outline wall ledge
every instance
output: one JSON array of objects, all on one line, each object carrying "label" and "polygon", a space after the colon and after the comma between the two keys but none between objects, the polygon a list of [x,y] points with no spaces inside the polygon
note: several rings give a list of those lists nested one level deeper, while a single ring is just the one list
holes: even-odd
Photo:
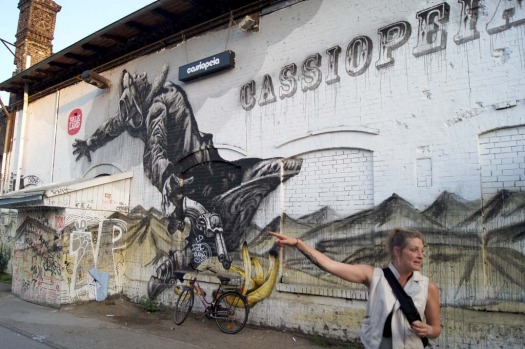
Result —
[{"label": "wall ledge", "polygon": [[275,287],[276,291],[282,292],[308,295],[329,297],[338,298],[357,300],[367,300],[367,291],[365,290],[353,289],[335,286],[320,286],[301,284],[290,284],[278,283]]}]

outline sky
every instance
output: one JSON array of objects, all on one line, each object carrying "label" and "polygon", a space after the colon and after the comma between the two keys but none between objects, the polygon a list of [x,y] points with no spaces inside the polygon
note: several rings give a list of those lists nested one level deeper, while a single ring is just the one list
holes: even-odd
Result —
[{"label": "sky", "polygon": [[[153,0],[91,0],[87,1],[75,0],[54,0],[61,8],[57,15],[53,44],[53,53],[58,52],[79,41],[97,31],[156,1]],[[2,19],[0,23],[0,38],[12,44],[16,41],[17,24],[19,17],[18,0],[2,0],[0,7]],[[9,50],[15,51],[14,47],[8,44],[9,49],[0,42],[0,82],[8,80],[12,75],[16,68],[14,64],[14,56]],[[0,97],[6,106],[9,100],[8,93],[0,90]]]}]

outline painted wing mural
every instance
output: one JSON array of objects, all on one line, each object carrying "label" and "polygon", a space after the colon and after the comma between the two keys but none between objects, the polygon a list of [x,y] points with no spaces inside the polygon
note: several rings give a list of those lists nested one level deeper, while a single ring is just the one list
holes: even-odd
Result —
[{"label": "painted wing mural", "polygon": [[[377,206],[343,218],[312,222],[311,216],[326,217],[327,208],[296,220],[286,215],[277,218],[262,230],[285,230],[288,235],[299,238],[336,260],[353,264],[360,263],[382,266],[386,263],[387,256],[384,245],[387,232],[393,227],[404,226],[420,230],[425,235],[428,274],[439,286],[444,304],[465,307],[481,307],[490,309],[506,302],[522,302],[525,285],[525,263],[524,252],[516,247],[525,242],[525,193],[502,190],[487,202],[483,216],[478,201],[468,202],[454,194],[444,192],[425,211],[420,211],[407,201],[395,194]],[[306,280],[317,280],[320,284],[341,285],[341,281],[310,263],[304,263],[304,257],[295,250],[288,250],[284,263],[287,282],[300,284]],[[270,239],[263,235],[252,241],[251,246],[260,251],[267,251],[273,247]],[[349,283],[343,287],[361,288]],[[305,274],[314,278],[306,279]],[[483,226],[486,231],[483,235]]]},{"label": "painted wing mural", "polygon": [[[200,132],[190,104],[184,90],[179,86],[167,80],[168,68],[166,64],[153,83],[149,82],[146,74],[132,74],[125,70],[121,73],[119,107],[116,115],[106,121],[86,140],[75,139],[73,153],[78,161],[85,157],[90,162],[90,154],[125,132],[145,142],[143,162],[145,174],[162,195],[162,214],[147,214],[128,226],[128,247],[132,241],[143,242],[150,237],[157,253],[150,263],[158,266],[148,285],[148,295],[153,299],[181,276],[177,271],[186,270],[189,265],[200,264],[215,255],[225,269],[230,269],[232,262],[232,251],[239,249],[242,237],[262,200],[282,183],[298,173],[301,167],[301,159],[244,159],[232,162],[222,159],[213,143],[211,134]],[[157,228],[167,232],[175,239],[167,244],[175,248],[158,248],[157,234],[152,234]],[[153,222],[162,223],[154,228]],[[274,284],[276,278],[270,277]]]}]

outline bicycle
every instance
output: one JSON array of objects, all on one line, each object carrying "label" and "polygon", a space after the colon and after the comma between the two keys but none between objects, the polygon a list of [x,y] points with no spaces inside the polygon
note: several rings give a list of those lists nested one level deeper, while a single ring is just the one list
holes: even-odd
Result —
[{"label": "bicycle", "polygon": [[[174,320],[175,324],[180,325],[184,322],[191,311],[194,303],[196,293],[205,309],[205,316],[209,318],[215,319],[217,325],[222,332],[229,334],[233,334],[237,333],[243,329],[247,321],[249,313],[248,303],[245,297],[236,289],[228,289],[227,287],[231,279],[227,277],[216,275],[220,282],[216,290],[212,291],[212,298],[209,302],[206,297],[206,293],[200,286],[197,278],[200,271],[196,269],[196,273],[190,278],[188,284],[183,287],[175,305],[174,316]],[[208,268],[209,271],[215,272]]]}]

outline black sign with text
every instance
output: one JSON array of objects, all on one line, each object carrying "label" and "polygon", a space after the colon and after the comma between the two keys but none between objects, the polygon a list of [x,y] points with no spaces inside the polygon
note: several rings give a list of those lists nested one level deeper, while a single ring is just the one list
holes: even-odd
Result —
[{"label": "black sign with text", "polygon": [[235,52],[228,50],[186,65],[179,67],[179,80],[184,82],[189,81],[227,69],[235,67]]}]

